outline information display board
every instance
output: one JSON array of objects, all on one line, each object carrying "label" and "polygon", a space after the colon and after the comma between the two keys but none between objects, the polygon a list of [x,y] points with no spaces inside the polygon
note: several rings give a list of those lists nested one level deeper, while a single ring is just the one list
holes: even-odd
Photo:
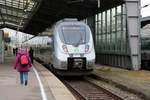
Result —
[{"label": "information display board", "polygon": [[4,34],[3,30],[0,30],[0,63],[3,63],[4,61]]}]

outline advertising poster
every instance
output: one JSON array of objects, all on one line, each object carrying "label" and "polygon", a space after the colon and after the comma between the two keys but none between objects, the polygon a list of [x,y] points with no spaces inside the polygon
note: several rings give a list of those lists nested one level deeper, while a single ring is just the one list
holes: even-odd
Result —
[{"label": "advertising poster", "polygon": [[3,63],[4,61],[4,47],[3,34],[3,30],[0,30],[0,63]]}]

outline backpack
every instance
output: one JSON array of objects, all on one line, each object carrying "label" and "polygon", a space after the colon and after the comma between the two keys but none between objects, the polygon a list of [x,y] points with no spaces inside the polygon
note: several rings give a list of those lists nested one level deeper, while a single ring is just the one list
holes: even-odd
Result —
[{"label": "backpack", "polygon": [[20,58],[20,66],[23,67],[27,67],[29,62],[27,55],[21,55]]}]

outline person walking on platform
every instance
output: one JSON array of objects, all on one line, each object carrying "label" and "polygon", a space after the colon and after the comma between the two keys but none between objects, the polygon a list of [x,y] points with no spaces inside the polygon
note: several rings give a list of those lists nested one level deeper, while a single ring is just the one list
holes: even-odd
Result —
[{"label": "person walking on platform", "polygon": [[27,85],[28,81],[28,72],[29,72],[31,67],[32,67],[31,61],[29,56],[27,50],[23,49],[19,49],[16,59],[14,69],[17,69],[18,72],[20,72],[20,80],[21,84],[23,84]]},{"label": "person walking on platform", "polygon": [[32,64],[33,64],[33,55],[34,51],[33,51],[32,47],[30,47],[29,54]]},{"label": "person walking on platform", "polygon": [[16,48],[13,48],[13,55],[17,54],[16,53],[16,50],[15,52]]}]

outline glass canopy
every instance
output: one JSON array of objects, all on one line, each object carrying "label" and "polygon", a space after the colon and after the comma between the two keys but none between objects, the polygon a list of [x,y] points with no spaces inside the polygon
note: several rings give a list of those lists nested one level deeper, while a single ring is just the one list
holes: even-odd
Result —
[{"label": "glass canopy", "polygon": [[39,5],[41,0],[0,0],[0,27],[8,26],[19,29],[20,28],[21,28],[25,27],[27,23],[30,19],[34,13],[37,9]]}]

